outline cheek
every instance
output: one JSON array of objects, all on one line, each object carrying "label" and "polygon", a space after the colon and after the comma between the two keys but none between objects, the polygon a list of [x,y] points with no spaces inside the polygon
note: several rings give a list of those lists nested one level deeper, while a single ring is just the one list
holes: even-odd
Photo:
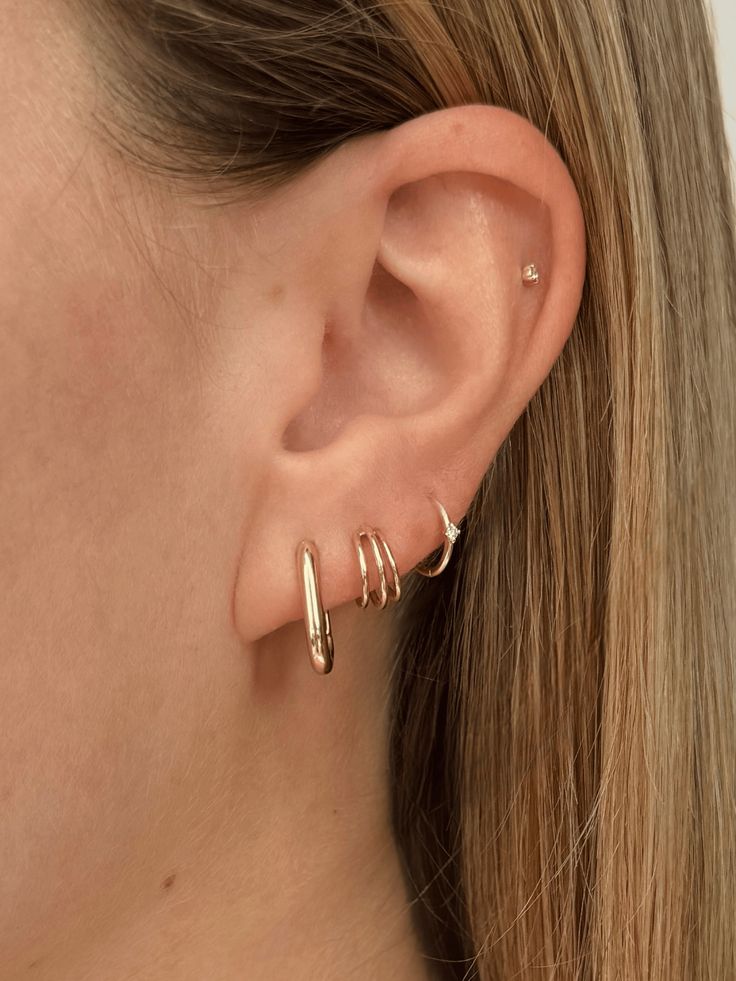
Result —
[{"label": "cheek", "polygon": [[[0,955],[26,943],[35,928],[47,933],[58,912],[99,893],[101,882],[117,883],[143,825],[155,824],[153,811],[182,806],[177,768],[188,766],[187,740],[201,728],[203,682],[212,682],[211,650],[232,648],[228,583],[238,550],[230,530],[238,526],[236,467],[229,468],[227,441],[207,432],[208,413],[191,338],[152,277],[134,290],[127,285],[122,255],[115,276],[97,271],[72,281],[55,253],[34,257],[45,271],[45,289],[37,289],[36,264],[14,268],[15,301],[0,308],[0,740],[0,869]],[[179,763],[171,749],[182,746]]]},{"label": "cheek", "polygon": [[[87,132],[74,129],[67,99],[70,78],[80,82],[82,69],[55,78],[52,68],[70,58],[46,57],[46,47],[67,42],[69,34],[49,27],[50,4],[11,3],[10,32],[0,31],[0,79],[2,170],[0,181],[0,763],[0,960],[3,976],[21,976],[20,959],[35,941],[67,940],[90,907],[111,901],[128,880],[166,862],[180,814],[190,808],[198,773],[196,747],[207,731],[214,695],[222,702],[240,666],[231,626],[230,591],[239,548],[235,534],[248,503],[240,449],[219,393],[207,394],[194,327],[188,327],[174,298],[191,279],[191,270],[165,270],[151,252],[162,228],[147,228],[135,244],[130,226],[147,215],[143,194],[129,195],[120,176],[97,169]],[[165,828],[168,840],[156,840],[157,828]],[[177,241],[166,255],[182,252]]]}]

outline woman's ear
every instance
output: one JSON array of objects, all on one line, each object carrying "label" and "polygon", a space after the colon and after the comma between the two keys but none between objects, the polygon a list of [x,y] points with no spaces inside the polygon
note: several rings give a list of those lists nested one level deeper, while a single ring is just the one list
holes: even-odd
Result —
[{"label": "woman's ear", "polygon": [[[515,113],[488,105],[465,105],[429,113],[387,131],[352,139],[265,203],[258,227],[279,231],[278,255],[288,273],[290,323],[279,332],[278,373],[270,387],[266,409],[269,431],[261,495],[245,529],[234,599],[234,617],[242,639],[252,641],[302,615],[294,551],[302,538],[314,539],[320,551],[322,601],[327,609],[360,596],[361,580],[352,535],[364,522],[382,530],[403,575],[442,542],[442,527],[431,496],[442,502],[455,522],[461,520],[502,440],[548,374],[576,319],[585,273],[585,233],[579,198],[563,161],[538,129]],[[534,264],[539,282],[525,282],[523,269]]]}]

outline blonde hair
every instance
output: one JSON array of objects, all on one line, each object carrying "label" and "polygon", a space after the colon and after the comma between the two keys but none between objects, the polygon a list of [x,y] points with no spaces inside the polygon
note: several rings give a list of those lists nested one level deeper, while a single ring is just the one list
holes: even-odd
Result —
[{"label": "blonde hair", "polygon": [[446,106],[475,102],[495,103],[524,115],[548,136],[568,166],[583,203],[588,243],[587,279],[577,324],[555,366],[499,450],[474,500],[450,567],[439,579],[408,582],[397,641],[392,759],[395,824],[426,949],[451,978],[723,979],[735,976],[736,845],[734,628],[736,624],[735,400],[736,255],[733,196],[708,8],[699,0],[374,0],[81,0],[106,97],[97,121],[108,138],[136,164],[212,193],[265,194],[349,139]]}]

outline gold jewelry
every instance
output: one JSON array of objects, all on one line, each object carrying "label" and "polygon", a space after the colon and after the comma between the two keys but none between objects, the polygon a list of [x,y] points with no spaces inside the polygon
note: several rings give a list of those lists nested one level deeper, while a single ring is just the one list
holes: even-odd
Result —
[{"label": "gold jewelry", "polygon": [[333,667],[334,647],[329,614],[322,606],[320,597],[318,552],[315,543],[309,540],[302,540],[298,545],[296,554],[300,588],[305,614],[304,618],[308,651],[313,669],[320,674],[328,674]]},{"label": "gold jewelry", "polygon": [[[401,595],[400,581],[396,563],[391,550],[380,531],[363,525],[353,536],[357,551],[362,581],[362,596],[356,599],[355,603],[363,608],[367,607],[369,600],[376,606],[383,610],[388,601],[398,602]],[[362,541],[362,537],[367,537],[370,543],[378,574],[380,594],[374,589],[370,591],[366,560]],[[392,573],[392,582],[388,584],[381,548],[383,548]]]},{"label": "gold jewelry", "polygon": [[535,264],[528,264],[522,268],[522,282],[526,285],[536,285],[539,281],[539,273]]},{"label": "gold jewelry", "polygon": [[443,551],[439,561],[433,568],[423,563],[421,563],[415,566],[415,570],[426,577],[433,577],[438,575],[446,568],[453,550],[454,543],[459,535],[460,530],[455,524],[451,522],[444,506],[436,499],[432,498],[440,513],[444,527],[444,533]]}]

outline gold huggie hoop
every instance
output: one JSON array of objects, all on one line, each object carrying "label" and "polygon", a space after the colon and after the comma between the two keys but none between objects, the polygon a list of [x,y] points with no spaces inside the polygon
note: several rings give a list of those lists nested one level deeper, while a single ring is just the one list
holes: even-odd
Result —
[{"label": "gold huggie hoop", "polygon": [[329,613],[322,607],[319,588],[319,565],[316,545],[311,541],[302,539],[297,548],[297,562],[301,594],[305,613],[304,617],[307,642],[312,667],[318,674],[328,674],[333,667],[334,647]]},{"label": "gold huggie hoop", "polygon": [[[362,581],[362,596],[356,599],[355,603],[363,608],[367,607],[369,600],[376,606],[383,609],[389,601],[398,602],[401,596],[401,586],[397,566],[392,551],[379,530],[364,526],[353,535],[357,551]],[[370,590],[369,586],[367,566],[362,541],[364,536],[369,539],[378,574],[380,591]],[[392,578],[391,585],[387,582],[385,566],[381,552],[381,547],[385,554],[391,570]]]},{"label": "gold huggie hoop", "polygon": [[443,505],[436,499],[432,498],[439,511],[443,522],[444,532],[443,552],[437,564],[433,568],[424,563],[420,563],[415,566],[415,570],[426,577],[433,577],[438,575],[446,568],[451,556],[454,544],[460,533],[460,529],[453,523],[450,520],[447,512]]}]

